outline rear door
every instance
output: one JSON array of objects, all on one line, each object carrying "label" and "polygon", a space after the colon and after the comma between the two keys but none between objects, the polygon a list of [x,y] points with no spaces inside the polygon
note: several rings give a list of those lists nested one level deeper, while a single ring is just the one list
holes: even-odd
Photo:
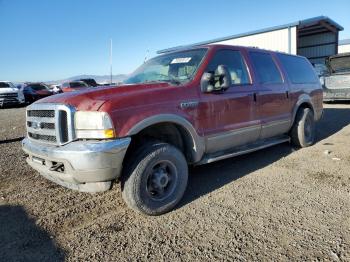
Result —
[{"label": "rear door", "polygon": [[214,73],[219,65],[225,65],[229,71],[232,79],[232,85],[226,91],[209,93],[202,93],[199,105],[201,128],[203,133],[206,138],[206,151],[210,153],[231,148],[237,146],[256,141],[259,137],[261,125],[256,115],[256,106],[254,100],[255,87],[252,82],[244,55],[239,49],[218,49],[214,55],[207,67],[206,72],[210,72]]},{"label": "rear door", "polygon": [[262,51],[254,51],[249,52],[251,63],[252,63],[257,81],[257,91],[256,95],[257,107],[257,113],[262,125],[260,136],[260,139],[264,139],[286,133],[289,130],[291,122],[291,106],[289,96],[289,87],[287,82],[284,78],[282,73],[274,57],[270,53]]}]

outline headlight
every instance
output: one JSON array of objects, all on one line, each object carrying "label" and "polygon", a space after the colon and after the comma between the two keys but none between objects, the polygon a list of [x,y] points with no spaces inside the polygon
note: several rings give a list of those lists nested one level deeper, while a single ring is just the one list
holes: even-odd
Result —
[{"label": "headlight", "polygon": [[86,139],[107,139],[116,137],[115,131],[111,120],[109,116],[106,112],[95,112],[81,111],[77,111],[74,116],[74,121],[76,136],[77,138]]}]

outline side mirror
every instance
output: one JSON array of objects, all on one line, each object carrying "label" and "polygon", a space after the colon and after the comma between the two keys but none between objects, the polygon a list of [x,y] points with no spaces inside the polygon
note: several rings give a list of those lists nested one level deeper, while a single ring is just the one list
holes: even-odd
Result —
[{"label": "side mirror", "polygon": [[225,90],[229,88],[231,86],[232,82],[231,76],[226,66],[224,65],[219,65],[216,71],[219,78],[219,84],[221,89]]},{"label": "side mirror", "polygon": [[200,84],[201,84],[201,91],[204,93],[209,93],[213,91],[214,89],[215,82],[214,78],[214,74],[209,72],[207,72],[202,75],[202,76]]},{"label": "side mirror", "polygon": [[216,74],[208,72],[204,73],[201,79],[201,91],[205,93],[207,93],[215,91],[223,91],[227,89],[231,86],[232,82],[230,74],[227,68],[223,65],[219,65],[216,70],[215,73]]}]

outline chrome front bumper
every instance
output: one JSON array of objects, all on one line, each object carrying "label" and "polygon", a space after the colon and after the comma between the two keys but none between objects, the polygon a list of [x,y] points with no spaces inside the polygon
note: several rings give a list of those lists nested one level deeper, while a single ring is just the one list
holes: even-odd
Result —
[{"label": "chrome front bumper", "polygon": [[101,142],[97,141],[75,141],[62,146],[56,146],[44,144],[25,138],[22,142],[22,148],[28,154],[27,163],[36,170],[43,176],[52,181],[65,187],[85,192],[96,192],[108,190],[111,185],[111,181],[119,177],[121,173],[123,160],[127,149],[131,140],[130,138],[125,138]]}]

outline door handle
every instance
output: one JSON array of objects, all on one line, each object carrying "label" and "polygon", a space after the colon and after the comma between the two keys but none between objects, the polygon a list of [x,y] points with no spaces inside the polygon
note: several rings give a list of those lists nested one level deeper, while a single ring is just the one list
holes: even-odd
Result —
[{"label": "door handle", "polygon": [[289,96],[289,91],[286,91],[286,97],[288,100]]},{"label": "door handle", "polygon": [[255,103],[257,100],[257,94],[255,93],[253,93],[253,98]]}]

